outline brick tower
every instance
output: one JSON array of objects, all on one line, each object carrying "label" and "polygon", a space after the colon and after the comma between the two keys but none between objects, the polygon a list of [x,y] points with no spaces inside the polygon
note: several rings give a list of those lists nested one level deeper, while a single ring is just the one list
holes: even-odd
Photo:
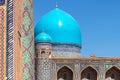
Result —
[{"label": "brick tower", "polygon": [[34,36],[33,19],[33,4],[32,0],[0,0],[0,80],[6,80],[4,79],[11,80],[34,80]]}]

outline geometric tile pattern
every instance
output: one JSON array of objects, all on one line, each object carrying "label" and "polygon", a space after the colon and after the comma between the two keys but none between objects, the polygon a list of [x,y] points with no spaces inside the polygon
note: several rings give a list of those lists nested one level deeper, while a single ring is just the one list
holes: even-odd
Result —
[{"label": "geometric tile pattern", "polygon": [[80,56],[80,47],[77,47],[73,45],[68,44],[70,45],[64,44],[61,45],[55,44],[53,45],[52,46],[52,56],[66,57],[73,57]]},{"label": "geometric tile pattern", "polygon": [[75,67],[70,66],[72,65],[68,65],[69,63],[64,63],[65,61],[64,59],[62,63],[61,60],[55,60],[56,62],[55,61],[56,65],[51,66],[54,67],[56,71],[56,72],[62,68],[60,67],[66,66],[70,69],[72,70],[75,75],[74,80],[80,80],[80,76],[81,72],[87,68],[88,67],[90,67],[94,69],[98,74],[98,80],[106,80],[104,79],[105,77],[106,70],[107,72],[110,68],[115,67],[117,67],[120,71],[120,60],[105,60],[105,61],[101,59],[102,60],[79,60],[77,63],[76,60],[74,60],[70,61],[75,63],[70,63],[75,66]]},{"label": "geometric tile pattern", "polygon": [[42,59],[38,58],[37,57],[36,62],[38,62],[36,66],[37,70],[36,68],[36,73],[37,77],[36,75],[36,80],[52,80],[51,77],[51,70],[52,66],[51,68],[51,63],[49,59],[47,58],[40,58]]},{"label": "geometric tile pattern", "polygon": [[0,6],[0,80],[4,80],[5,79],[6,71],[6,7],[4,6]]},{"label": "geometric tile pattern", "polygon": [[23,47],[22,49],[23,55],[23,59],[22,61],[23,65],[23,69],[22,80],[33,80],[35,79],[34,74],[35,73],[34,68],[35,70],[34,65],[34,34],[33,19],[33,6],[32,2],[33,4],[32,0],[23,0],[23,2],[22,7],[23,5],[22,9],[22,13],[23,15],[22,20],[23,18],[22,23],[22,43]]},{"label": "geometric tile pattern", "polygon": [[66,64],[68,63],[65,63],[61,64],[63,63],[59,64],[59,62],[56,67],[57,71],[63,67],[65,67],[65,66],[71,69],[72,71],[74,69],[74,65],[70,63]]},{"label": "geometric tile pattern", "polygon": [[[77,60],[53,60],[54,63],[53,64],[49,58],[41,58],[43,59],[38,59],[38,62],[41,64],[37,66],[38,70],[38,80],[54,80],[55,76],[53,79],[52,77],[57,75],[52,74],[55,73],[60,69],[65,66],[71,69],[75,75],[75,79],[73,80],[79,80],[80,78],[79,73],[83,71],[85,68],[89,67],[89,66],[93,68],[98,72],[99,72],[99,80],[104,80],[104,75],[105,71],[109,69],[114,66],[119,67],[120,69],[120,59],[119,61],[105,60],[107,61],[89,60],[78,60],[78,62],[75,61]],[[35,73],[34,68],[35,70],[34,57],[34,35],[33,18],[33,9],[32,0],[23,0],[22,9],[22,45],[22,49],[23,55],[22,62],[23,70],[22,76],[22,80],[35,80]],[[14,75],[13,70],[13,0],[8,0],[7,9],[7,46],[7,79],[9,80],[13,80]],[[5,70],[5,50],[5,44],[2,43],[5,43],[5,28],[3,23],[5,22],[3,18],[5,17],[4,9],[0,7],[0,79],[4,80],[5,76],[4,77],[6,71]],[[73,47],[72,48],[68,46],[65,45],[64,47],[62,46],[54,46],[53,49],[53,53],[51,53],[55,56],[66,56],[66,54],[70,54],[66,57],[68,57],[74,56],[80,53],[79,50],[79,48]],[[3,1],[5,0],[1,0]],[[75,53],[73,53],[74,51]],[[52,72],[54,73],[51,73]],[[54,76],[51,76],[52,75]]]},{"label": "geometric tile pattern", "polygon": [[13,80],[13,75],[14,77],[13,70],[13,0],[8,0],[7,3],[7,79],[9,80]]}]

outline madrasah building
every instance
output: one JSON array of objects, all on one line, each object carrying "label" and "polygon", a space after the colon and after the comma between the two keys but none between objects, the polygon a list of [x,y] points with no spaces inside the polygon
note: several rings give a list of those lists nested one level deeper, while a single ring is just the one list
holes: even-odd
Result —
[{"label": "madrasah building", "polygon": [[59,8],[58,7],[58,6],[49,12],[48,12],[43,16],[41,18],[37,24],[34,30],[33,17],[33,1],[31,0],[0,0],[0,80],[120,80],[120,58],[114,57],[98,57],[94,55],[88,57],[84,57],[79,54],[83,54],[80,52],[82,48],[81,41],[81,33],[79,25],[76,21],[71,15],[64,11]]}]

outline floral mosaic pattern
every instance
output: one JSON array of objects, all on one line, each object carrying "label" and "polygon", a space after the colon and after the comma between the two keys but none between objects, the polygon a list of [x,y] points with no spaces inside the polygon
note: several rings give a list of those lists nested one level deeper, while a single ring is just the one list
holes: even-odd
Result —
[{"label": "floral mosaic pattern", "polygon": [[22,41],[23,45],[23,61],[22,59],[23,63],[23,75],[21,76],[23,76],[22,80],[34,80],[35,79],[34,74],[35,73],[34,68],[34,35],[33,20],[33,9],[32,0],[23,0],[23,22],[22,33],[23,31],[22,39],[23,43]]}]

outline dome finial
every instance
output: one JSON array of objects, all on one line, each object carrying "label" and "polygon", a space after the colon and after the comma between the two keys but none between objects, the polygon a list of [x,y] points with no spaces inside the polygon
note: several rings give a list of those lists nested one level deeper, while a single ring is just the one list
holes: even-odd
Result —
[{"label": "dome finial", "polygon": [[56,8],[58,8],[58,3],[56,1]]}]

